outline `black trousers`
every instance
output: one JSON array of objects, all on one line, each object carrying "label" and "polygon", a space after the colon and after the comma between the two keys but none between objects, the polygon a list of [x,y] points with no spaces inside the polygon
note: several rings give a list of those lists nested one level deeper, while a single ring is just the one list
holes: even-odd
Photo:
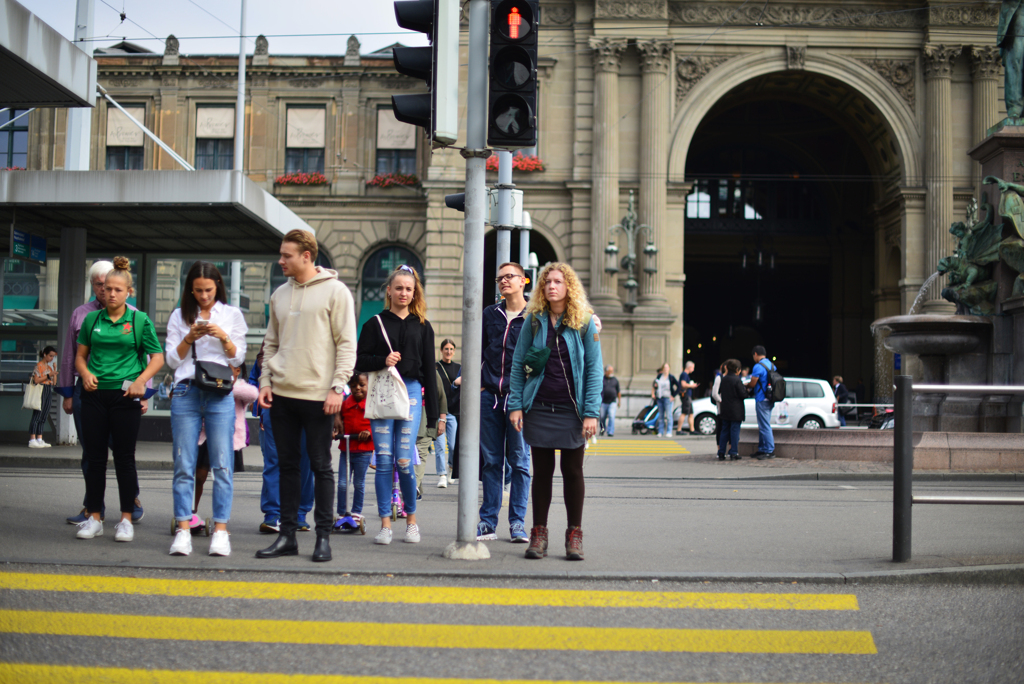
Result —
[{"label": "black trousers", "polygon": [[82,392],[82,440],[88,466],[85,474],[86,488],[86,507],[89,513],[102,512],[104,508],[108,446],[111,444],[118,487],[121,512],[133,513],[137,487],[137,477],[135,453],[141,418],[141,406],[139,401],[125,396],[122,389]]},{"label": "black trousers", "polygon": [[330,451],[334,417],[323,413],[324,401],[303,400],[274,394],[270,413],[279,462],[280,482],[280,520],[282,533],[296,532],[301,493],[300,463],[301,455],[300,442],[303,429],[306,433],[306,443],[310,464],[314,477],[314,520],[317,533],[329,534],[332,526],[335,489],[335,480]]}]

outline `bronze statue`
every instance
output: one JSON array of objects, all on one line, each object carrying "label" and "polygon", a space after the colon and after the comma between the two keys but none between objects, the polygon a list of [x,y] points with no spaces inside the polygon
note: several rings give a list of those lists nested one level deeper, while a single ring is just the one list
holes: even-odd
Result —
[{"label": "bronze statue", "polygon": [[1024,0],[1002,0],[997,32],[997,42],[1004,67],[1005,76],[1004,84],[1005,88],[1004,99],[1009,119],[1020,119],[1024,108],[1024,35]]}]

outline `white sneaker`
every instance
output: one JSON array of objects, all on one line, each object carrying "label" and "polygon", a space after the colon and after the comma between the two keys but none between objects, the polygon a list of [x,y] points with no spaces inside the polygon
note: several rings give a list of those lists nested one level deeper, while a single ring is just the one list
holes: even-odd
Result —
[{"label": "white sneaker", "polygon": [[117,542],[129,542],[133,540],[134,536],[134,530],[131,521],[127,519],[123,519],[115,525],[115,529],[114,540]]},{"label": "white sneaker", "polygon": [[89,515],[86,520],[78,525],[78,531],[75,536],[80,539],[91,539],[97,536],[103,536],[103,523]]},{"label": "white sneaker", "polygon": [[28,442],[28,448],[43,448],[46,446],[39,440],[33,439]]},{"label": "white sneaker", "polygon": [[404,542],[409,543],[418,543],[421,541],[421,537],[418,526],[417,524],[408,524],[406,530],[406,534]]},{"label": "white sneaker", "polygon": [[179,527],[176,532],[174,540],[170,548],[169,554],[187,556],[192,552],[191,530],[187,529],[183,529]]},{"label": "white sneaker", "polygon": [[209,550],[209,555],[214,556],[230,556],[231,550],[229,538],[229,533],[225,530],[221,531],[214,531],[211,540]]},{"label": "white sneaker", "polygon": [[437,488],[447,488],[448,484],[446,475],[442,474],[439,478],[437,485]]},{"label": "white sneaker", "polygon": [[373,542],[376,544],[383,545],[387,545],[391,543],[393,536],[392,528],[382,528],[375,537]]},{"label": "white sneaker", "polygon": [[37,442],[38,446],[42,448],[48,448],[52,447],[52,445],[48,443],[47,443],[41,438],[37,440]]}]

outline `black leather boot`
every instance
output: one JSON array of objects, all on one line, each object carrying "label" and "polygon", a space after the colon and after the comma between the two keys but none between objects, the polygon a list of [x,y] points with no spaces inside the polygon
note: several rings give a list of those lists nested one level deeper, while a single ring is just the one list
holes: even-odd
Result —
[{"label": "black leather boot", "polygon": [[332,560],[332,555],[329,540],[329,535],[318,533],[315,548],[312,555],[312,562],[324,562]]},{"label": "black leather boot", "polygon": [[298,547],[294,531],[290,533],[281,532],[275,542],[268,547],[257,551],[255,555],[258,558],[275,558],[285,556],[298,555]]}]

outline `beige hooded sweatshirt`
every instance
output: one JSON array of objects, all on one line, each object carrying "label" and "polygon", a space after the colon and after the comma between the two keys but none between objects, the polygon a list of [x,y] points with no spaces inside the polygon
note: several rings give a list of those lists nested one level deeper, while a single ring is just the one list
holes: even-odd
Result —
[{"label": "beige hooded sweatshirt", "polygon": [[318,266],[316,275],[302,285],[291,277],[271,295],[270,312],[265,340],[260,388],[270,386],[274,394],[302,400],[325,401],[332,387],[345,385],[352,374],[355,363],[357,338],[353,296],[347,286],[338,279],[335,271]]}]

